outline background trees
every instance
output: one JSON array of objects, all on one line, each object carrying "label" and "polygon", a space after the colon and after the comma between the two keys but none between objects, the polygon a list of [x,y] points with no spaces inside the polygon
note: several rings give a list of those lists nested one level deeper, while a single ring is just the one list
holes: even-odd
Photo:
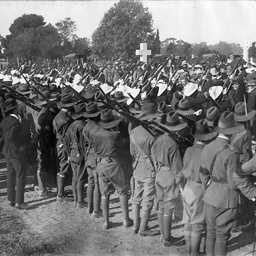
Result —
[{"label": "background trees", "polygon": [[149,13],[148,8],[144,8],[141,2],[134,0],[121,0],[106,12],[99,26],[92,36],[92,50],[95,55],[105,59],[116,59],[120,57],[132,58],[135,54],[135,51],[143,41],[148,43],[148,48],[153,51],[157,51],[160,45],[160,40],[157,47],[157,40],[159,40],[159,32],[154,34],[153,27],[153,22],[152,15]]}]

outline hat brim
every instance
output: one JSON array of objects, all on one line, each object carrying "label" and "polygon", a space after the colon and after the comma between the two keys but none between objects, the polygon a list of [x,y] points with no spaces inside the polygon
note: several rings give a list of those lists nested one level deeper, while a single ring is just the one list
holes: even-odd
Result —
[{"label": "hat brim", "polygon": [[255,116],[256,111],[255,110],[251,110],[253,111],[250,111],[247,115],[239,116],[235,114],[234,115],[235,121],[240,122],[245,122],[251,119]]},{"label": "hat brim", "polygon": [[14,109],[18,107],[18,105],[10,107],[9,107],[6,109],[4,109],[4,113],[9,112],[9,111]]},{"label": "hat brim", "polygon": [[102,112],[100,111],[97,112],[89,114],[87,113],[86,112],[82,114],[82,116],[88,118],[92,117],[96,117]]},{"label": "hat brim", "polygon": [[110,122],[106,123],[104,123],[100,121],[96,124],[99,126],[99,127],[107,129],[112,128],[116,126],[120,123],[121,119],[115,116],[114,115],[114,120]]},{"label": "hat brim", "polygon": [[83,113],[79,114],[73,113],[71,115],[72,119],[77,119],[83,116]]},{"label": "hat brim", "polygon": [[77,104],[79,102],[77,101],[75,102],[64,104],[61,102],[60,102],[57,104],[61,107],[71,107]]},{"label": "hat brim", "polygon": [[170,126],[165,124],[161,124],[171,131],[178,131],[184,129],[186,126],[187,128],[187,123],[185,122],[181,122],[181,123],[175,126]]},{"label": "hat brim", "polygon": [[137,109],[133,108],[135,107],[131,107],[130,106],[129,111],[134,114],[138,114],[141,113],[141,110]]},{"label": "hat brim", "polygon": [[[49,103],[45,100],[41,101],[38,99],[38,96],[35,96],[34,100],[34,104],[39,106]],[[58,98],[53,97],[55,98],[50,98],[47,100],[51,101],[51,102],[56,100]]]},{"label": "hat brim", "polygon": [[147,115],[142,112],[136,117],[143,121],[144,120],[154,119],[155,118],[160,117],[164,114],[163,113],[159,113],[151,114]]},{"label": "hat brim", "polygon": [[195,113],[195,111],[191,109],[185,111],[177,109],[176,111],[181,114],[184,115],[191,115]]},{"label": "hat brim", "polygon": [[235,126],[228,128],[221,128],[217,126],[214,127],[214,128],[216,131],[225,135],[229,135],[237,133],[239,133],[245,129],[243,125],[238,123],[235,123]]},{"label": "hat brim", "polygon": [[25,91],[23,92],[19,90],[16,90],[21,94],[26,95],[31,93],[30,89],[29,91]]},{"label": "hat brim", "polygon": [[129,97],[125,97],[121,99],[115,99],[114,97],[110,99],[118,102],[121,103],[126,101],[130,98]]},{"label": "hat brim", "polygon": [[217,138],[218,132],[213,129],[214,128],[209,127],[209,132],[205,134],[202,134],[196,133],[196,125],[195,125],[191,128],[190,132],[193,137],[199,140],[204,141],[209,141],[215,138],[216,136]]}]

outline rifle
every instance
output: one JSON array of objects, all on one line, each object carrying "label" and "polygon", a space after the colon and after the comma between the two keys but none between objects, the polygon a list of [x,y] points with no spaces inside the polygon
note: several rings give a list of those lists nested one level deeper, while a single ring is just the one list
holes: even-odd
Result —
[{"label": "rifle", "polygon": [[[30,86],[30,85],[27,79],[22,75],[26,82],[30,87],[31,89],[35,90],[37,94],[38,94],[46,101],[48,105],[52,106],[52,107],[54,110],[55,111],[58,113],[60,109],[58,107],[55,102],[50,101],[44,94],[42,94],[40,90],[34,86],[35,87]],[[37,84],[38,84],[34,79],[33,81]]]},{"label": "rifle", "polygon": [[193,145],[193,142],[188,139],[185,137],[174,131],[169,130],[169,129],[160,123],[157,122],[153,120],[149,121],[147,121],[148,123],[153,125],[157,127],[159,131],[164,132],[165,132],[179,144],[185,144],[189,147]]},{"label": "rifle", "polygon": [[142,72],[136,79],[132,84],[131,87],[133,88],[137,83],[140,77],[145,75],[145,74],[152,63],[153,63],[154,59],[153,57]]},{"label": "rifle", "polygon": [[148,80],[145,85],[142,86],[142,90],[141,90],[142,92],[146,91],[147,87],[150,85],[151,81],[154,76],[158,76],[158,75],[161,71],[166,65],[170,59],[170,57],[169,57],[167,58],[166,58],[165,62],[153,72],[153,73],[148,79]]},{"label": "rifle", "polygon": [[91,79],[90,83],[92,80],[97,80],[103,72],[105,69],[110,63],[108,63],[104,66],[103,67],[99,72],[98,70],[98,73]]},{"label": "rifle", "polygon": [[[223,86],[223,88],[227,88],[227,93],[228,93],[230,89],[234,78],[231,79],[231,81],[229,81],[229,77]],[[243,58],[243,55],[241,55],[238,61],[232,70],[230,74],[231,75],[233,74],[238,67],[239,64]],[[227,87],[228,82],[229,84]]]},{"label": "rifle", "polygon": [[38,108],[38,107],[34,105],[34,101],[33,103],[32,100],[19,93],[11,88],[3,84],[2,86],[5,88],[7,88],[9,90],[12,97],[22,102],[26,105],[38,112],[40,112],[40,108]]},{"label": "rifle", "polygon": [[135,103],[136,104],[138,105],[141,110],[141,105],[136,98],[131,95],[131,93],[128,93],[128,94],[130,97]]},{"label": "rifle", "polygon": [[205,80],[204,81],[203,78],[207,73],[210,67],[212,62],[214,59],[215,55],[213,55],[210,60],[207,66],[202,75],[198,85],[200,85],[202,81],[203,80],[203,84],[201,86],[203,87]]},{"label": "rifle", "polygon": [[216,106],[219,110],[221,112],[223,112],[223,110],[216,100],[214,100],[210,95],[208,96],[211,101],[215,107]]},{"label": "rifle", "polygon": [[100,102],[104,104],[110,108],[110,109],[114,110],[118,113],[124,116],[125,117],[131,122],[135,124],[141,125],[144,129],[154,137],[157,135],[150,129],[150,128],[146,122],[139,119],[135,117],[129,113],[123,110],[121,110],[112,105],[110,104],[112,103],[108,103],[104,101],[97,101]]},{"label": "rifle", "polygon": [[5,74],[7,72],[10,67],[14,64],[14,61],[11,61],[5,68],[3,71]]},{"label": "rifle", "polygon": [[64,83],[64,86],[70,89],[76,97],[76,98],[82,102],[86,102],[86,99],[79,93],[71,86]]},{"label": "rifle", "polygon": [[179,113],[178,113],[180,117],[182,117],[187,123],[189,127],[191,127],[196,124],[196,121],[186,116]]}]

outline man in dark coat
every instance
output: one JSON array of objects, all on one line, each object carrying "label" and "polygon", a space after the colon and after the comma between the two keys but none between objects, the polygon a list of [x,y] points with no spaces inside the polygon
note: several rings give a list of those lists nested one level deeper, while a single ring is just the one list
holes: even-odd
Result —
[{"label": "man in dark coat", "polygon": [[26,181],[26,174],[24,154],[24,149],[23,145],[27,143],[24,139],[23,131],[22,127],[21,118],[18,112],[18,105],[16,101],[12,98],[8,98],[4,104],[5,117],[1,123],[2,137],[0,143],[2,149],[3,146],[3,153],[5,157],[7,166],[7,198],[11,206],[14,206],[19,209],[27,209],[27,205],[24,201],[24,196]]}]

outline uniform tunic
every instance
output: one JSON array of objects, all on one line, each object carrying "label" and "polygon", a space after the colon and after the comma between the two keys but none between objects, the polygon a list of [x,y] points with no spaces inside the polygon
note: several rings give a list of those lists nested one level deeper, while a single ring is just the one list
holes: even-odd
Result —
[{"label": "uniform tunic", "polygon": [[166,215],[170,215],[170,211],[174,210],[175,205],[175,201],[179,196],[179,187],[182,187],[183,183],[182,166],[182,161],[178,145],[169,135],[165,133],[158,138],[154,144],[153,149],[154,158],[156,163],[157,170],[156,177],[156,192],[157,200],[159,204],[159,210],[164,210]]},{"label": "uniform tunic", "polygon": [[199,172],[201,163],[201,155],[204,145],[196,143],[191,147],[188,148],[185,153],[183,159],[183,168],[182,172],[187,180],[183,193],[183,202],[184,206],[183,219],[185,223],[196,224],[205,224],[205,217],[203,197],[203,191],[202,184],[200,178]]},{"label": "uniform tunic", "polygon": [[96,170],[99,176],[100,184],[100,191],[103,197],[107,197],[112,191],[114,187],[120,195],[126,195],[127,187],[125,183],[124,174],[123,170],[121,166],[118,154],[120,154],[119,145],[118,145],[121,141],[119,134],[119,132],[102,129],[98,130],[93,136],[93,140],[96,156],[97,154],[97,165]]},{"label": "uniform tunic", "polygon": [[135,186],[133,200],[133,204],[142,204],[142,209],[147,210],[152,209],[155,193],[155,179],[156,171],[154,165],[152,155],[153,157],[153,145],[156,139],[141,126],[137,126],[137,127],[130,131],[130,152],[133,158],[133,175],[135,182]]}]

